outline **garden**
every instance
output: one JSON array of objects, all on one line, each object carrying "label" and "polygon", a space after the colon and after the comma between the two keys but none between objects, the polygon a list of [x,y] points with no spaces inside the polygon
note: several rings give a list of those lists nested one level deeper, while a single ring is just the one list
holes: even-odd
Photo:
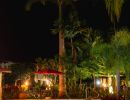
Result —
[{"label": "garden", "polygon": [[[100,31],[86,25],[84,20],[79,18],[78,12],[70,7],[71,9],[67,16],[63,16],[63,11],[62,7],[66,4],[75,4],[69,0],[57,0],[56,2],[58,6],[59,13],[58,20],[54,21],[53,29],[51,29],[51,33],[58,34],[59,40],[59,54],[58,54],[51,58],[44,58],[40,57],[36,58],[34,62],[15,63],[7,67],[13,72],[8,74],[3,74],[3,80],[2,84],[3,88],[3,99],[43,99],[46,97],[50,97],[56,99],[90,99],[92,98],[104,100],[129,100],[130,96],[130,51],[130,32],[128,28],[120,28],[116,26],[118,26],[119,18],[121,13],[121,9],[124,3],[124,0],[114,0],[117,2],[108,2],[111,0],[104,0],[105,2],[107,11],[113,25],[113,29],[109,32],[104,31]],[[26,8],[28,11],[31,10],[31,7],[34,2],[27,2]],[[45,5],[46,0],[38,0]]]}]

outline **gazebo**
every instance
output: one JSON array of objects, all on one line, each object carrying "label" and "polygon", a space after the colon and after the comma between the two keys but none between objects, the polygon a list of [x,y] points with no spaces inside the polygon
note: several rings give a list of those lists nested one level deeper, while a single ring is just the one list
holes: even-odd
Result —
[{"label": "gazebo", "polygon": [[7,68],[0,67],[0,100],[2,100],[2,74],[5,73],[11,73],[11,71]]}]

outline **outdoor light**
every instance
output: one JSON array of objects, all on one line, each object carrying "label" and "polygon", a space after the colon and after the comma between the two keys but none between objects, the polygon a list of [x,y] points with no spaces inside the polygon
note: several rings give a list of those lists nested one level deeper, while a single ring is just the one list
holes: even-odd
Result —
[{"label": "outdoor light", "polygon": [[45,80],[47,85],[50,85],[50,81],[47,79]]},{"label": "outdoor light", "polygon": [[104,82],[102,85],[105,89],[107,86]]},{"label": "outdoor light", "polygon": [[45,80],[46,84],[47,85],[46,90],[50,90],[52,85],[53,85],[51,81],[52,80],[50,80],[47,78],[43,79]]},{"label": "outdoor light", "polygon": [[111,86],[109,86],[109,93],[112,94],[113,94],[113,87]]},{"label": "outdoor light", "polygon": [[96,85],[98,86],[102,83],[101,82],[98,78],[96,81]]},{"label": "outdoor light", "polygon": [[21,88],[25,91],[28,90],[29,82],[27,79],[23,84],[22,86],[21,84]]},{"label": "outdoor light", "polygon": [[29,82],[27,81],[26,80],[24,84],[27,86],[29,85]]}]

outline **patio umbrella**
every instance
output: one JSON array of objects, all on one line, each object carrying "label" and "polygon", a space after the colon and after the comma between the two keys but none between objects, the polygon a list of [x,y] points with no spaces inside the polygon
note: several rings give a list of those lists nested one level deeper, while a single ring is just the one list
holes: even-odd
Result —
[{"label": "patio umbrella", "polygon": [[56,83],[56,75],[62,75],[64,73],[54,70],[50,69],[46,69],[44,70],[40,70],[33,72],[35,74],[40,75],[38,74],[43,75],[41,74],[48,75],[54,75],[55,76],[55,80],[54,83]]},{"label": "patio umbrella", "polygon": [[33,72],[35,74],[47,74],[56,75],[60,75],[64,73],[54,70],[50,69],[44,69],[46,70],[41,70]]}]

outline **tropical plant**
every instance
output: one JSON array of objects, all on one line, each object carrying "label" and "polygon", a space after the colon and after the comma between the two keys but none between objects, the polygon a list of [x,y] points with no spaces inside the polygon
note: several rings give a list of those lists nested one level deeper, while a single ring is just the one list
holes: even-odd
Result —
[{"label": "tropical plant", "polygon": [[[112,38],[110,43],[99,43],[99,44],[97,43],[93,46],[92,51],[92,52],[95,57],[97,61],[97,64],[100,66],[105,66],[104,72],[107,74],[107,73],[114,74],[116,73],[117,77],[116,78],[118,92],[120,88],[119,89],[120,83],[120,76],[117,76],[121,74],[119,73],[126,73],[127,77],[129,77],[129,70],[128,72],[129,65],[128,65],[130,58],[129,51],[129,47],[130,41],[129,43],[130,39],[129,41],[130,38],[128,30],[124,29],[119,31],[114,35],[113,34],[113,38]],[[117,71],[118,68],[118,73]]]},{"label": "tropical plant", "polygon": [[37,58],[36,58],[35,62],[36,68],[37,70],[48,69],[53,69],[57,70],[58,68],[57,69],[58,63],[56,58],[52,59],[45,59],[47,58],[42,59],[41,57]]},{"label": "tropical plant", "polygon": [[[114,31],[116,34],[116,27],[115,26],[116,22],[119,22],[119,20],[121,13],[124,2],[124,0],[105,0],[106,7],[108,14],[110,17],[111,21],[114,25]],[[119,84],[120,82],[118,81],[120,81],[119,77],[120,77],[119,69],[117,67],[117,93],[118,93],[120,89],[118,88],[120,88]]]},{"label": "tropical plant", "polygon": [[120,77],[121,69],[124,73],[124,64],[123,57],[127,55],[124,55],[128,52],[125,51],[125,53],[123,49],[128,49],[126,48],[128,44],[129,39],[128,41],[128,39],[129,35],[128,37],[128,32],[125,30],[121,30],[117,32],[116,32],[111,41],[111,44],[113,48],[114,58],[113,60],[115,61],[114,66],[114,67],[116,70],[116,77],[117,81],[116,79],[117,85],[117,93],[119,93],[120,87]]},{"label": "tropical plant", "polygon": [[[86,78],[92,78],[92,75],[93,73],[98,71],[99,67],[92,61],[90,53],[91,48],[93,43],[97,41],[98,39],[98,32],[95,31],[91,28],[86,27],[82,26],[80,20],[77,25],[75,20],[73,23],[69,24],[66,26],[65,35],[67,40],[66,43],[67,44],[69,45],[66,45],[66,57],[65,61],[66,65],[66,81],[67,93],[72,95],[72,91],[70,90],[77,91],[78,91],[76,96],[81,96],[81,92],[83,88],[83,87],[81,86],[85,84],[81,81],[88,79]],[[73,55],[72,51],[74,48],[75,50],[76,55],[74,59],[77,60],[73,62]],[[77,90],[78,88],[76,88],[77,86],[79,87],[79,90]],[[77,93],[74,93],[73,95]],[[70,25],[72,24],[72,26]],[[73,49],[72,48],[73,46]]]},{"label": "tropical plant", "polygon": [[129,73],[130,73],[128,69],[129,69],[129,64],[128,64],[130,60],[130,52],[129,54],[130,46],[130,33],[127,29],[123,29],[119,31],[115,34],[115,35],[112,40],[112,45],[113,45],[115,49],[114,48],[115,52],[116,56],[117,54],[118,65],[119,67],[117,68],[121,67],[119,68],[123,67],[125,71],[125,73],[128,79],[129,75]]}]

